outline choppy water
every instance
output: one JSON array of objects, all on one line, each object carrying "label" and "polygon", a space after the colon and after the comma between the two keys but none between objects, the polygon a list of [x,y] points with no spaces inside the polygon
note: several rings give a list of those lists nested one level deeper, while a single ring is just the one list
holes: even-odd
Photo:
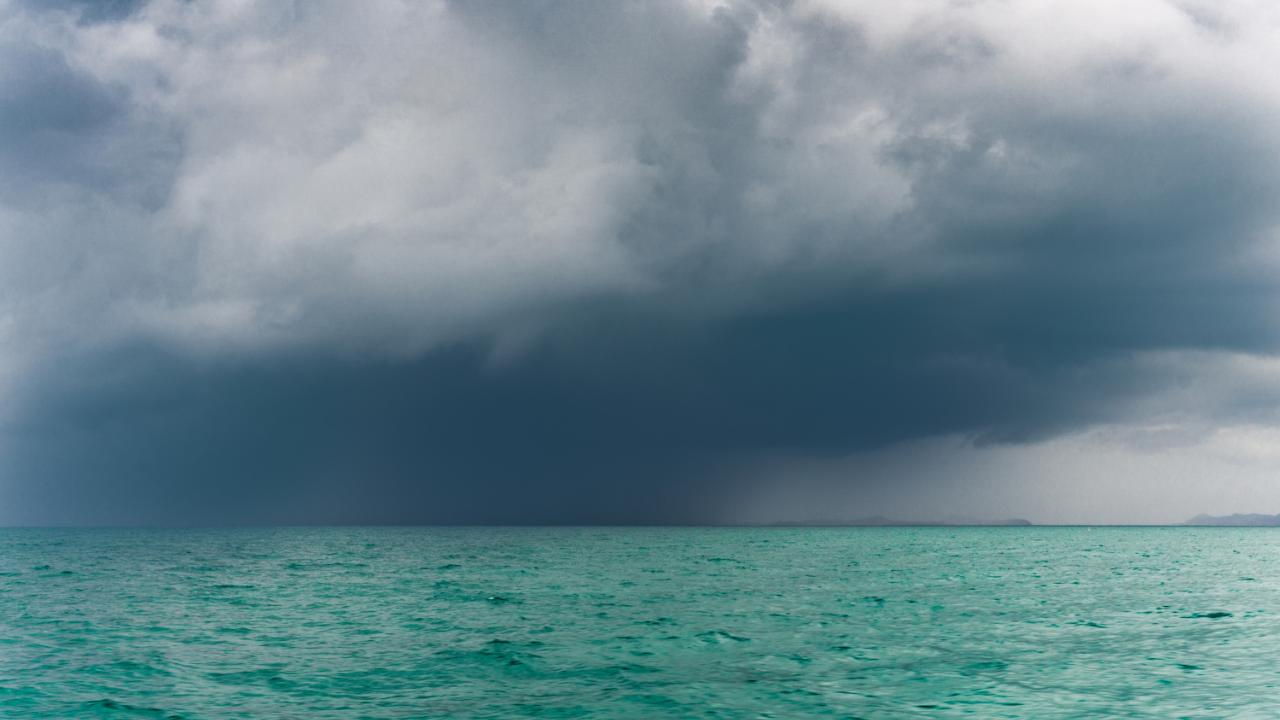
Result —
[{"label": "choppy water", "polygon": [[181,718],[840,717],[845,718],[1278,717],[1280,708],[1280,530],[1203,528],[573,529],[341,529],[251,530],[0,530],[0,718]]}]

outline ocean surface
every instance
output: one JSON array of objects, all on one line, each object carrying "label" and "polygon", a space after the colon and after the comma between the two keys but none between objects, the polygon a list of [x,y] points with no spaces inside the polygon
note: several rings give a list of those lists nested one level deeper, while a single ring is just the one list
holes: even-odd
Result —
[{"label": "ocean surface", "polygon": [[0,530],[0,718],[948,718],[1280,718],[1280,529],[1258,528],[563,528],[293,528],[206,530]]}]

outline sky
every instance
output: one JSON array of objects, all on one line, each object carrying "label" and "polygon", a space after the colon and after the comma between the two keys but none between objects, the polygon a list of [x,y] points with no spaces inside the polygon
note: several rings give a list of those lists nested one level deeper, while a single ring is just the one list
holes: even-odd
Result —
[{"label": "sky", "polygon": [[1261,0],[1032,0],[512,2],[104,2],[0,0],[0,525],[363,523],[678,523],[835,522],[879,514],[908,520],[1024,518],[1043,523],[1166,523],[1201,513],[1280,512],[1280,81],[1280,6]]}]

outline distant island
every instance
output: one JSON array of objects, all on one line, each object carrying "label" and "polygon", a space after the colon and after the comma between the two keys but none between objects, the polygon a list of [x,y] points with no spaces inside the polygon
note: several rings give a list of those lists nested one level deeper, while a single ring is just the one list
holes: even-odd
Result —
[{"label": "distant island", "polygon": [[798,527],[813,526],[887,527],[905,527],[920,526],[933,527],[994,526],[1030,526],[1034,524],[1023,518],[1012,518],[992,520],[962,518],[947,520],[904,520],[894,519],[879,515],[841,520],[836,519],[807,521],[780,521],[772,524],[776,526],[794,526]]},{"label": "distant island", "polygon": [[1261,527],[1280,526],[1280,515],[1254,514],[1241,514],[1240,513],[1222,516],[1213,516],[1205,514],[1198,515],[1185,522],[1184,525],[1197,526],[1236,526]]}]

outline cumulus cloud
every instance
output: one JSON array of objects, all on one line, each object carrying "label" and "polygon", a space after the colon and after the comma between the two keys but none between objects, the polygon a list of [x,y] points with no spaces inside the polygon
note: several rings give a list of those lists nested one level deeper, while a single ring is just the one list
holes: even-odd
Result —
[{"label": "cumulus cloud", "polygon": [[[182,480],[202,453],[218,478],[243,472],[244,418],[275,392],[293,405],[273,418],[332,440],[383,427],[322,464],[312,443],[266,443],[250,454],[292,490],[388,457],[391,499],[436,491],[469,508],[501,507],[516,485],[553,498],[588,487],[623,504],[685,486],[702,463],[779,452],[829,457],[938,435],[999,443],[1037,441],[1107,423],[1147,423],[1156,414],[1205,433],[1229,423],[1271,423],[1269,366],[1277,349],[1278,89],[1264,70],[1280,61],[1280,12],[1263,2],[935,2],[376,3],[192,3],[158,0],[139,4],[5,3],[0,38],[0,377],[8,433],[0,448],[13,478],[62,477],[57,493],[12,480],[10,490],[51,513],[74,487],[123,488],[125,477],[162,477],[175,498],[200,497],[216,479]],[[133,439],[179,427],[205,441],[163,454]],[[317,398],[331,384],[364,387],[376,400]],[[446,485],[476,480],[495,491],[463,501]],[[623,463],[643,477],[601,481]],[[484,457],[505,447],[518,459],[504,465]],[[175,426],[154,425],[167,412],[185,418]],[[670,513],[660,502],[635,515]]]}]

